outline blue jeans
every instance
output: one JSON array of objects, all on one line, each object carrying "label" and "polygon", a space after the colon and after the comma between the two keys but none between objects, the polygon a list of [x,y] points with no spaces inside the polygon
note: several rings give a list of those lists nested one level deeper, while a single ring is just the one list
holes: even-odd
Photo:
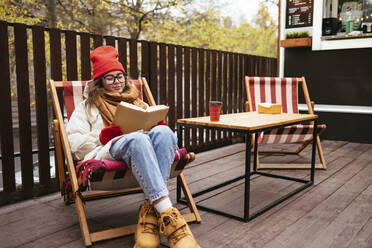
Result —
[{"label": "blue jeans", "polygon": [[127,163],[136,179],[143,190],[146,197],[151,203],[160,198],[169,194],[167,187],[167,183],[170,173],[171,164],[173,163],[175,154],[177,147],[177,140],[175,135],[169,127],[164,125],[160,125],[151,129],[148,133],[138,132],[129,133],[125,135],[113,144],[110,149],[110,153],[115,160],[121,160]]}]

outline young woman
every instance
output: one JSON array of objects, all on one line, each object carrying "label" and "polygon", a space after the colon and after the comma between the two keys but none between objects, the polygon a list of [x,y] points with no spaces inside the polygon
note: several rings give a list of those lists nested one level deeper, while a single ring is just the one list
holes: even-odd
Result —
[{"label": "young woman", "polygon": [[155,126],[148,132],[138,131],[123,135],[118,127],[112,126],[112,122],[116,107],[122,100],[146,109],[148,105],[138,98],[138,90],[128,82],[123,66],[118,60],[118,54],[116,49],[110,46],[101,46],[92,51],[90,58],[93,64],[93,80],[88,87],[88,98],[77,106],[71,117],[67,127],[67,131],[71,149],[77,160],[100,159],[122,160],[129,166],[144,192],[147,201],[140,208],[137,227],[135,235],[136,248],[149,248],[158,247],[160,243],[159,231],[166,236],[171,247],[182,248],[195,248],[199,247],[186,222],[178,210],[174,208],[168,196],[167,182],[177,146],[176,137],[169,127],[164,125]]}]

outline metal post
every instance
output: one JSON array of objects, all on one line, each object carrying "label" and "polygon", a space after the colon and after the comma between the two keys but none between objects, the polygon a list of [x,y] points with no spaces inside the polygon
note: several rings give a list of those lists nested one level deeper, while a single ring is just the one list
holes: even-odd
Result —
[{"label": "metal post", "polygon": [[259,133],[255,133],[254,137],[255,135],[254,150],[254,162],[253,171],[256,172],[257,170],[257,163],[258,155],[257,157],[258,153],[258,137]]},{"label": "metal post", "polygon": [[245,183],[244,202],[244,221],[248,221],[249,219],[250,196],[250,166],[251,154],[251,150],[252,136],[250,132],[247,135],[246,145],[246,149],[245,168]]}]

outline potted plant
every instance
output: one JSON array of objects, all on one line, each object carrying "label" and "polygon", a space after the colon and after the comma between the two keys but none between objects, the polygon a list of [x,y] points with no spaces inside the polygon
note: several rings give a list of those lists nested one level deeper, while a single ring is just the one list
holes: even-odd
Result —
[{"label": "potted plant", "polygon": [[310,47],[312,44],[312,38],[313,37],[309,36],[309,32],[305,31],[303,32],[290,32],[285,34],[286,39],[285,40],[281,40],[281,47],[287,48],[294,47]]}]

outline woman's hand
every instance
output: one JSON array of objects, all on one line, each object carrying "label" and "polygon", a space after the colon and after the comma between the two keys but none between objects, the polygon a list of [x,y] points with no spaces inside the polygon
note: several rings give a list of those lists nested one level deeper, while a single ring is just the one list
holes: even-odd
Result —
[{"label": "woman's hand", "polygon": [[104,145],[110,141],[112,139],[123,134],[118,126],[111,125],[102,129],[99,136],[100,142]]}]

